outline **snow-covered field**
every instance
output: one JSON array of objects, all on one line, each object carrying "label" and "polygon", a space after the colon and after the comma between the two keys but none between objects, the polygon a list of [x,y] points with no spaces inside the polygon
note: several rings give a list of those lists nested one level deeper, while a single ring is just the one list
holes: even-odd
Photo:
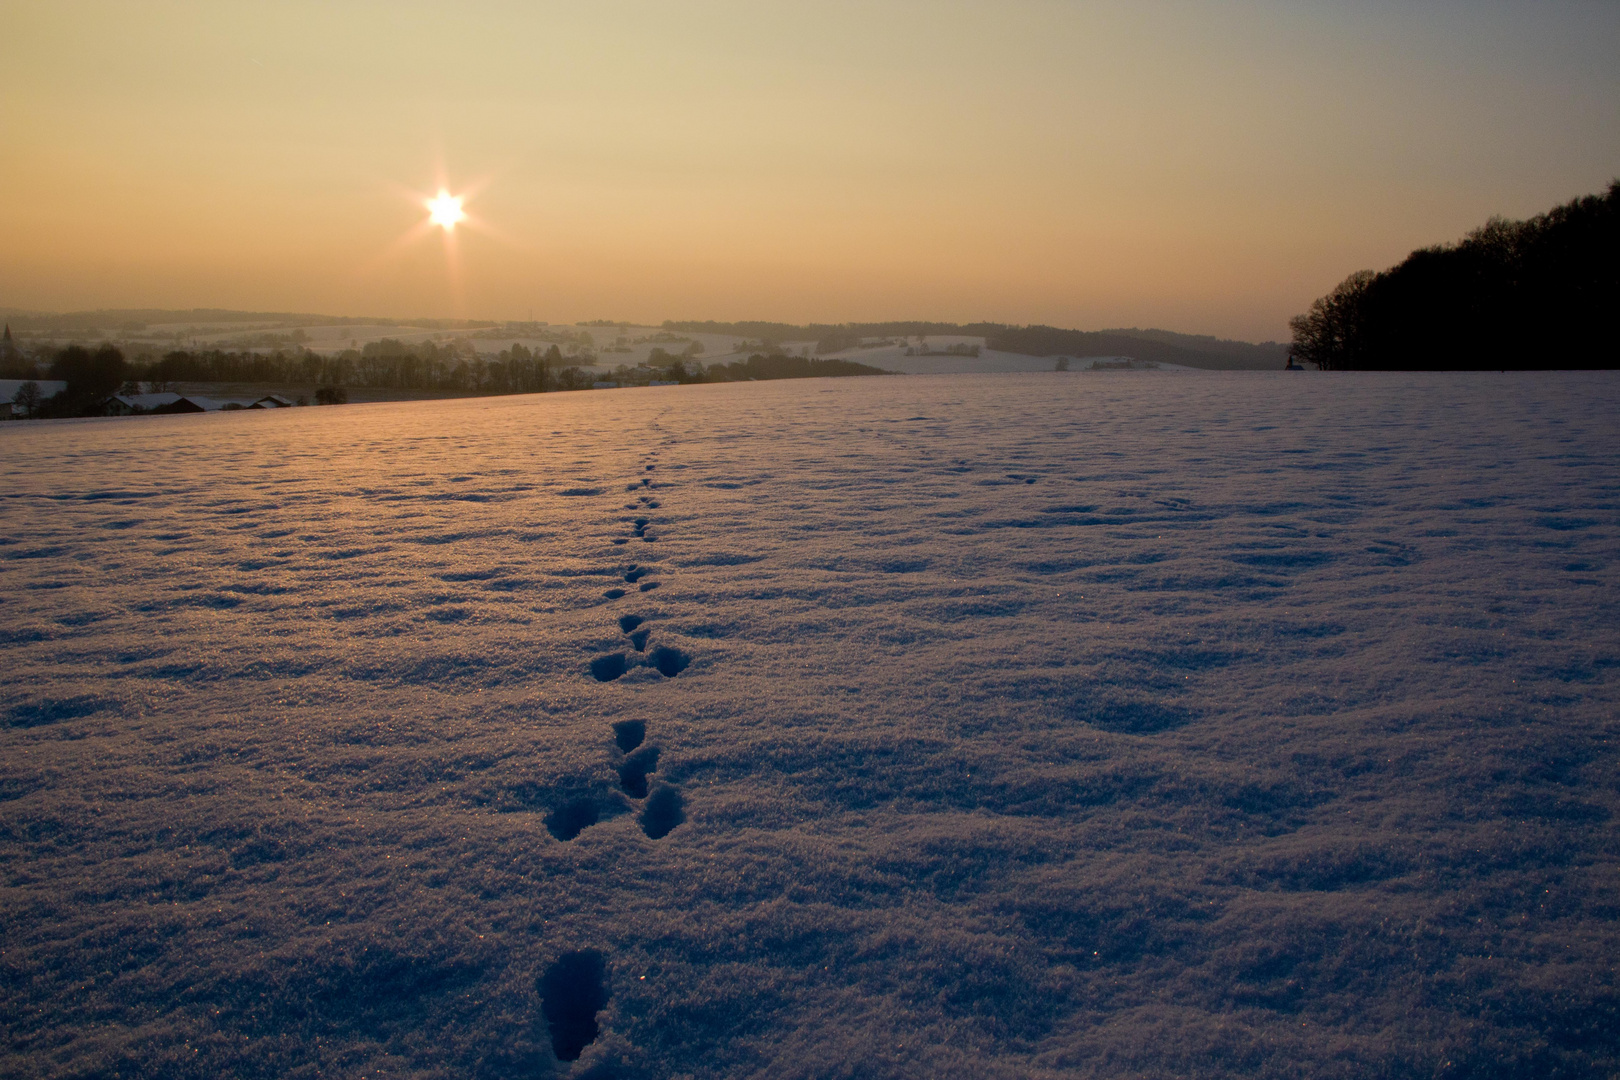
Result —
[{"label": "snow-covered field", "polygon": [[0,725],[0,1077],[31,1076],[840,1077],[1613,1075],[1620,1066],[1616,666],[1620,661],[1620,379],[1613,374],[1307,375],[1042,374],[787,381],[0,427]]}]

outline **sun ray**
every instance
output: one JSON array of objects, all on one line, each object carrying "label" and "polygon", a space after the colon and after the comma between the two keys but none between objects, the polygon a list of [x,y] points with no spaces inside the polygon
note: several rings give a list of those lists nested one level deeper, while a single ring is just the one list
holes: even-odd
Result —
[{"label": "sun ray", "polygon": [[435,231],[440,233],[443,246],[445,280],[453,307],[459,316],[465,316],[466,302],[463,260],[458,233],[467,228],[511,247],[522,246],[467,210],[467,205],[490,183],[486,177],[458,187],[452,184],[441,164],[435,171],[438,182],[429,194],[392,182],[387,183],[400,197],[426,212],[426,216],[421,218],[358,269],[364,277],[381,272],[387,265],[396,261],[410,248],[416,246]]}]

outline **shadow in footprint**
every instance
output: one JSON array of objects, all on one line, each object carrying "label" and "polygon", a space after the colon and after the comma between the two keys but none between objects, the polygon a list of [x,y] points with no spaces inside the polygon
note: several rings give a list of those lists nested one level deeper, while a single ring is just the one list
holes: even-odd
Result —
[{"label": "shadow in footprint", "polygon": [[645,835],[653,839],[662,839],[686,820],[683,798],[677,788],[662,786],[652,792],[643,809],[640,820]]},{"label": "shadow in footprint", "polygon": [[641,616],[630,614],[619,617],[618,624],[622,632],[628,634],[633,631],[645,621]]},{"label": "shadow in footprint", "polygon": [[629,583],[634,583],[647,573],[647,569],[633,565],[626,570],[623,576],[624,580]]},{"label": "shadow in footprint", "polygon": [[545,819],[546,828],[557,840],[565,842],[573,840],[586,828],[596,824],[599,819],[599,811],[595,802],[587,798],[579,798],[564,804],[553,810]]},{"label": "shadow in footprint", "polygon": [[596,679],[603,682],[615,680],[625,674],[628,668],[626,656],[623,652],[601,655],[592,660],[590,664],[590,673]]},{"label": "shadow in footprint", "polygon": [[636,749],[645,740],[646,722],[639,720],[616,721],[612,726],[616,745],[620,752],[627,754]]},{"label": "shadow in footprint", "polygon": [[554,1055],[561,1061],[576,1061],[586,1046],[598,1037],[600,1029],[595,1015],[608,1003],[606,962],[602,954],[594,949],[563,954],[536,980],[536,988],[542,1000],[542,1013],[548,1025]]},{"label": "shadow in footprint", "polygon": [[610,600],[615,600],[626,595],[626,591],[618,588],[608,589],[603,593],[604,597]]},{"label": "shadow in footprint", "polygon": [[632,797],[638,799],[646,798],[648,794],[648,774],[656,771],[660,750],[655,746],[646,746],[627,757],[619,766],[618,773],[622,789]]},{"label": "shadow in footprint", "polygon": [[660,583],[656,581],[643,582],[639,587],[640,591],[645,592],[658,588]]},{"label": "shadow in footprint", "polygon": [[653,650],[648,659],[660,674],[669,678],[673,678],[690,665],[690,658],[680,650],[669,646],[659,646]]},{"label": "shadow in footprint", "polygon": [[631,643],[638,652],[644,652],[651,633],[651,629],[640,629],[628,635]]}]

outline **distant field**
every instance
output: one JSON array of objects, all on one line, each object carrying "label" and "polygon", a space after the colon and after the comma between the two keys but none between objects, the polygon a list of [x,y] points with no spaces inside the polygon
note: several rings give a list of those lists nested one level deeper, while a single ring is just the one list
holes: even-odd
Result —
[{"label": "distant field", "polygon": [[7,689],[0,710],[0,1077],[536,1076],[833,1078],[1614,1076],[1620,1069],[1620,924],[1616,920],[1620,633],[1620,380],[1609,374],[1389,376],[1116,372],[813,380],[0,426],[0,649]]}]

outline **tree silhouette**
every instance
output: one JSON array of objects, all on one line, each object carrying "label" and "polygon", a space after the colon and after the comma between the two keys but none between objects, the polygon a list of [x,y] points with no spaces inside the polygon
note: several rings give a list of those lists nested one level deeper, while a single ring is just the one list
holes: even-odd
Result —
[{"label": "tree silhouette", "polygon": [[32,417],[38,414],[44,399],[41,389],[36,381],[28,380],[20,385],[13,398],[13,404],[27,416]]},{"label": "tree silhouette", "polygon": [[1620,366],[1620,180],[1603,195],[1583,197],[1523,222],[1494,218],[1456,244],[1422,249],[1389,270],[1354,274],[1292,321],[1294,356],[1322,367],[1415,370],[1603,368]]}]

